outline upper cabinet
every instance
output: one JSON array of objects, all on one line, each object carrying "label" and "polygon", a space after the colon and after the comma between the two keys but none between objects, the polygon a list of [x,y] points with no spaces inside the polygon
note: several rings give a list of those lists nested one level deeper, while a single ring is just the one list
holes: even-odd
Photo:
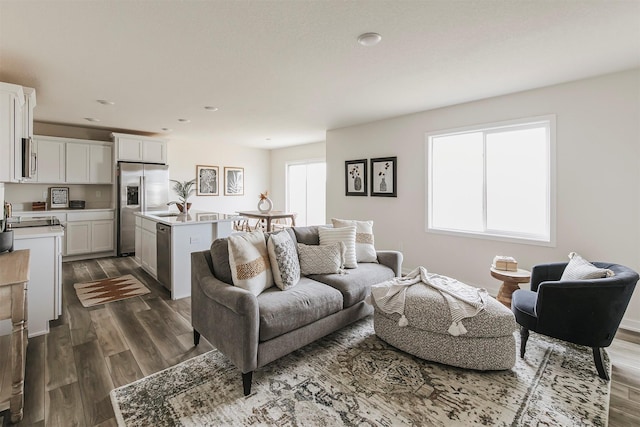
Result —
[{"label": "upper cabinet", "polygon": [[147,163],[167,164],[167,141],[162,139],[144,137],[142,136],[114,133],[113,132],[112,137],[114,139],[116,152],[116,161],[127,161]]},{"label": "upper cabinet", "polygon": [[33,129],[33,109],[35,105],[35,90],[12,84],[0,82],[0,182],[18,182],[22,180],[22,138],[30,136]]},{"label": "upper cabinet", "polygon": [[113,150],[111,142],[84,140],[43,136],[34,136],[34,144],[36,155],[36,173],[34,179],[30,182],[49,183],[90,184],[111,184],[113,180]]}]

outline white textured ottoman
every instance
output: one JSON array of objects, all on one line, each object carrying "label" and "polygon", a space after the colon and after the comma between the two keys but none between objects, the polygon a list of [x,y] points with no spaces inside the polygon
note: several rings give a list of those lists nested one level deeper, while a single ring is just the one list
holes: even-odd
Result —
[{"label": "white textured ottoman", "polygon": [[447,332],[451,324],[451,317],[449,309],[442,295],[436,290],[422,284],[416,284],[407,289],[404,312],[409,324],[403,327],[398,325],[400,314],[386,314],[374,304],[374,328],[377,335],[383,340],[397,348],[420,358],[458,367],[480,370],[505,370],[514,367],[516,358],[516,349],[514,333],[517,328],[513,313],[502,304],[493,298],[489,298],[485,309],[473,317],[461,320],[468,333],[454,337]]}]

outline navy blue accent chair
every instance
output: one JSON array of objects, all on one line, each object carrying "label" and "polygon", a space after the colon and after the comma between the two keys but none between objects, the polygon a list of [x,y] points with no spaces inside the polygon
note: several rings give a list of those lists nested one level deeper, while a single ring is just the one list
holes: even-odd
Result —
[{"label": "navy blue accent chair", "polygon": [[610,346],[630,300],[639,277],[638,273],[623,265],[599,262],[592,262],[596,267],[610,269],[616,274],[611,277],[581,280],[559,281],[568,262],[537,265],[533,267],[531,278],[531,290],[516,290],[512,297],[512,310],[518,323],[521,327],[521,340],[520,357],[524,358],[527,340],[530,331],[580,345],[591,347],[597,372],[602,379],[609,380],[608,374],[605,370],[602,358],[602,348]]}]

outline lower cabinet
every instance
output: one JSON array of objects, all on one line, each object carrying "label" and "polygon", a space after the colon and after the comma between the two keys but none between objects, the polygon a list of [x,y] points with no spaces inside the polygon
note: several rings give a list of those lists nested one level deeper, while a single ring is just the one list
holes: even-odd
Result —
[{"label": "lower cabinet", "polygon": [[157,279],[157,247],[156,222],[138,217],[136,217],[135,244],[135,256],[138,261],[145,271]]},{"label": "lower cabinet", "polygon": [[102,212],[70,213],[67,216],[67,221],[65,233],[66,239],[66,250],[65,255],[79,255],[104,252],[109,252],[114,250],[114,215],[113,211]]}]

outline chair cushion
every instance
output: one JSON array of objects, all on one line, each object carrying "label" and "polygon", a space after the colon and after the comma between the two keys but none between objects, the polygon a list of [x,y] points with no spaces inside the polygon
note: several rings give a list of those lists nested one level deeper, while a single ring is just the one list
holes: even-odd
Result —
[{"label": "chair cushion", "polygon": [[275,287],[266,290],[257,297],[260,318],[259,341],[266,341],[311,323],[341,310],[343,306],[343,299],[341,293],[331,287],[315,281],[302,277],[295,287],[282,291]]},{"label": "chair cushion", "polygon": [[371,285],[377,284],[388,280],[396,276],[392,269],[384,265],[371,263],[360,264],[357,269],[346,270],[346,274],[312,275],[308,277],[312,279],[326,284],[338,290],[342,293],[344,300],[344,308],[349,307],[363,300],[369,294]]},{"label": "chair cushion", "polygon": [[578,280],[592,279],[610,277],[615,274],[611,269],[599,268],[594,265],[583,258],[578,254],[572,251],[569,255],[570,260],[562,274],[561,281]]},{"label": "chair cushion", "polygon": [[515,291],[512,296],[511,308],[517,323],[527,329],[535,331],[537,323],[537,318],[535,310],[537,299],[537,292],[521,289]]}]

